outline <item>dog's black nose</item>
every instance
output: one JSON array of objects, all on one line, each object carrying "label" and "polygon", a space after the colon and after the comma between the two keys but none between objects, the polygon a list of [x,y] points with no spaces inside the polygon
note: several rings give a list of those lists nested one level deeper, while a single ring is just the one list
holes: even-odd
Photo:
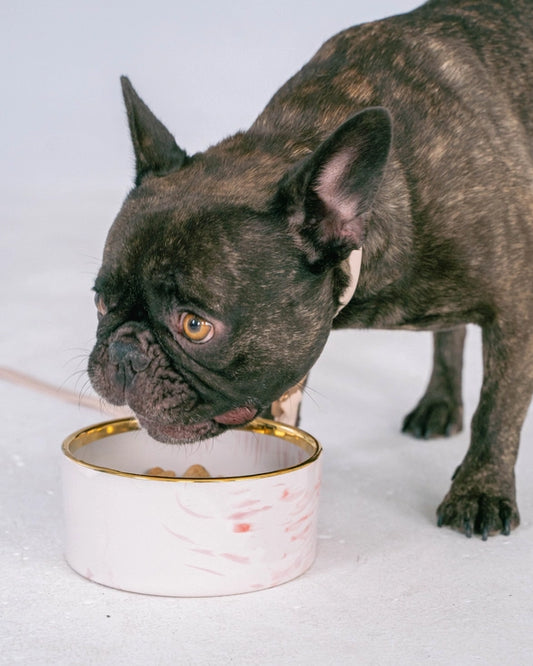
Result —
[{"label": "dog's black nose", "polygon": [[124,340],[116,340],[109,345],[109,358],[111,362],[116,368],[116,374],[122,381],[126,387],[131,384],[136,374],[144,371],[150,363],[148,356],[134,343]]}]

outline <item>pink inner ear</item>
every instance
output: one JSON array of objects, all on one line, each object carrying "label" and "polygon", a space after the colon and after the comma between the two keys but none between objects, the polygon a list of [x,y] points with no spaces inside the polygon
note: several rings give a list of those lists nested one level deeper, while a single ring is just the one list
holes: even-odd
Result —
[{"label": "pink inner ear", "polygon": [[324,242],[335,240],[359,247],[362,239],[362,226],[357,214],[359,198],[355,192],[350,192],[345,184],[349,179],[349,172],[353,159],[350,151],[341,151],[330,159],[320,172],[314,190],[324,205],[326,213],[321,225],[321,237]]}]

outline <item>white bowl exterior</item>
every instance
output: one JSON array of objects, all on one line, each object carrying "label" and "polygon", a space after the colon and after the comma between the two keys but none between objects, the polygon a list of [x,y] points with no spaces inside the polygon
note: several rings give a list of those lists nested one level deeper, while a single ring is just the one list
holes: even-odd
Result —
[{"label": "white bowl exterior", "polygon": [[293,579],[307,570],[315,558],[317,535],[317,515],[321,462],[320,457],[308,464],[284,473],[258,478],[203,482],[185,481],[167,481],[131,476],[122,476],[92,469],[63,456],[62,471],[65,512],[66,559],[73,569],[90,580],[119,589],[150,594],[176,596],[211,596],[241,593],[271,587]]}]

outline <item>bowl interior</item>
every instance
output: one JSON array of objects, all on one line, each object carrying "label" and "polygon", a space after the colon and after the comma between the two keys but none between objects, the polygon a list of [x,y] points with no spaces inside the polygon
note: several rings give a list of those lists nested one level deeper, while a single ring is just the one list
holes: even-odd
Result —
[{"label": "bowl interior", "polygon": [[169,445],[155,441],[144,431],[140,429],[135,419],[122,419],[101,424],[77,432],[64,442],[63,451],[69,457],[85,465],[104,471],[135,475],[145,475],[150,468],[157,467],[172,471],[179,479],[191,465],[200,464],[209,472],[211,479],[201,479],[207,481],[218,478],[235,478],[282,473],[312,462],[320,455],[320,446],[315,439],[303,431],[271,421],[258,419],[241,429],[229,430],[216,438],[186,445]]}]

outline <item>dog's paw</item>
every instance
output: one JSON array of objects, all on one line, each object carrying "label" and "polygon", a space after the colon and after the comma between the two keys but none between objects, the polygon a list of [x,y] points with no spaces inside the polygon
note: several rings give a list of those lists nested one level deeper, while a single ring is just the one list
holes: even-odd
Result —
[{"label": "dog's paw", "polygon": [[451,436],[460,432],[463,427],[463,406],[447,399],[424,396],[412,412],[408,414],[403,421],[402,432],[409,434],[419,439],[427,439],[446,436]]},{"label": "dog's paw", "polygon": [[500,533],[508,536],[512,529],[519,525],[519,514],[515,500],[509,497],[492,495],[486,493],[473,491],[462,494],[455,492],[453,487],[437,509],[437,523],[439,527],[447,525],[463,533],[469,538],[474,534],[480,534],[483,540],[487,540],[488,536]]}]

